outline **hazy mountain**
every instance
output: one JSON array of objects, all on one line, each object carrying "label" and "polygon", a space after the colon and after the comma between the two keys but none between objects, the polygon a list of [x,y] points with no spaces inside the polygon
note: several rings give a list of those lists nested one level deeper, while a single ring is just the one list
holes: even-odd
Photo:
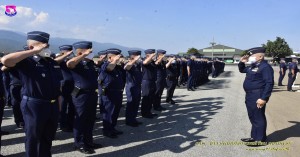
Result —
[{"label": "hazy mountain", "polygon": [[[10,31],[4,30],[0,30],[0,52],[5,52],[5,53],[9,52],[13,52],[18,50],[22,50],[24,45],[26,45],[26,35],[27,34]],[[127,51],[130,50],[134,49],[143,50],[140,48],[131,48],[111,43],[104,43],[94,42],[93,40],[93,50],[94,54],[102,50],[105,50],[109,48],[117,48],[123,51],[121,52],[126,56],[128,55]],[[58,38],[50,38],[49,45],[50,43],[50,49],[54,52],[59,52],[58,46],[62,45],[67,44],[73,44],[74,42],[81,41],[80,39],[59,38]]]}]

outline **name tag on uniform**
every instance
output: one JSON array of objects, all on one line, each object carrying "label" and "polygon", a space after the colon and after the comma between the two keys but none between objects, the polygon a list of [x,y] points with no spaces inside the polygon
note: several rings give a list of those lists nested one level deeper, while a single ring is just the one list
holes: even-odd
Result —
[{"label": "name tag on uniform", "polygon": [[256,68],[252,69],[253,72],[257,72],[258,70],[257,66]]},{"label": "name tag on uniform", "polygon": [[54,66],[54,68],[60,68],[60,66]]}]

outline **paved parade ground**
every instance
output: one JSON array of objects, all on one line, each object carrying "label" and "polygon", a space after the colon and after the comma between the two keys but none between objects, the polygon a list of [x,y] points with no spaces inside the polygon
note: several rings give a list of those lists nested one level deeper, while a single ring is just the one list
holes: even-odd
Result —
[{"label": "paved parade ground", "polygon": [[[242,87],[243,82],[245,75],[238,72],[237,65],[226,65],[225,72],[215,79],[210,78],[210,82],[202,86],[196,91],[188,91],[184,88],[177,88],[174,95],[175,99],[178,103],[174,105],[165,104],[165,91],[162,100],[162,105],[168,109],[158,114],[160,115],[153,119],[146,119],[139,116],[138,120],[144,123],[140,127],[134,128],[125,125],[124,118],[124,108],[122,108],[121,115],[118,122],[117,129],[125,132],[116,139],[110,139],[102,136],[102,122],[98,119],[94,131],[94,139],[96,143],[101,143],[105,147],[100,149],[96,149],[96,153],[90,156],[133,157],[141,156],[168,157],[174,156],[213,157],[228,157],[241,156],[245,157],[266,156],[296,156],[300,154],[300,97],[298,92],[286,92],[286,86],[280,87],[274,85],[274,91],[267,106],[267,111],[269,145],[262,147],[248,147],[241,143],[240,138],[250,137],[250,126],[244,101],[245,94]],[[3,119],[2,130],[10,132],[10,135],[2,136],[2,146],[1,150],[3,155],[12,156],[24,156],[24,135],[23,130],[17,129],[14,123],[11,108],[5,108],[4,121]],[[73,137],[72,133],[66,133],[58,131],[52,148],[53,156],[71,156],[75,157],[84,155],[73,150]],[[275,82],[277,85],[278,73],[278,67],[273,67],[275,72]],[[282,84],[287,85],[287,75]],[[296,81],[296,85],[300,83],[300,78]],[[125,95],[123,105],[125,105],[126,98]]]}]

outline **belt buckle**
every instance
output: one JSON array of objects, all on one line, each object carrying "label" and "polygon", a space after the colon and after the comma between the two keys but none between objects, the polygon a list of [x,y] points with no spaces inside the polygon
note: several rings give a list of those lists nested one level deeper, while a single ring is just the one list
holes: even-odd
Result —
[{"label": "belt buckle", "polygon": [[49,102],[54,103],[57,101],[54,99]]}]

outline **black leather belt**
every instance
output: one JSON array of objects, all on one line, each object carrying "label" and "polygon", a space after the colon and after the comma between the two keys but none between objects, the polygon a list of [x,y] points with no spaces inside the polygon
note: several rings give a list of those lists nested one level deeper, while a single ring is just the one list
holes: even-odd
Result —
[{"label": "black leather belt", "polygon": [[252,90],[247,90],[246,93],[251,93],[260,92],[264,89],[256,89]]},{"label": "black leather belt", "polygon": [[48,100],[36,98],[25,96],[23,96],[23,99],[31,101],[29,100],[38,101],[49,103],[55,103],[57,100],[56,99]]}]

